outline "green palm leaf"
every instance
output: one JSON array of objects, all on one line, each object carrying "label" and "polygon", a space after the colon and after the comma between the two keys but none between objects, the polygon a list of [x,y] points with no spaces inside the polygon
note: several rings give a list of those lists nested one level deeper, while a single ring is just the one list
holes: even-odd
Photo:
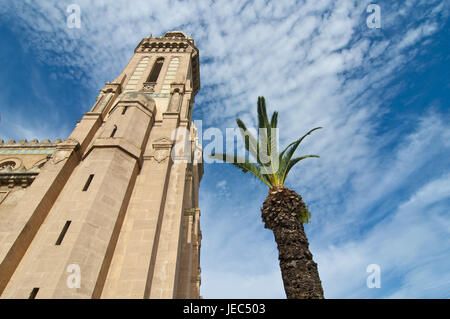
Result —
[{"label": "green palm leaf", "polygon": [[243,121],[238,118],[237,117],[236,122],[240,130],[241,135],[244,140],[244,144],[246,149],[250,154],[253,158],[254,157],[257,162],[261,164],[259,160],[258,155],[259,149],[257,140],[253,135],[247,128],[243,122]]},{"label": "green palm leaf", "polygon": [[[264,97],[258,97],[257,107],[258,117],[258,131],[256,137],[249,131],[243,121],[238,118],[235,120],[238,126],[244,142],[245,148],[256,161],[256,163],[252,163],[246,158],[242,158],[234,155],[220,154],[213,154],[209,157],[219,159],[232,164],[240,169],[244,172],[250,172],[264,183],[270,188],[283,185],[292,167],[302,160],[311,157],[320,157],[316,155],[307,155],[295,158],[292,158],[297,149],[303,140],[314,131],[323,127],[317,127],[309,131],[299,139],[291,143],[280,153],[278,153],[278,135],[277,131],[272,132],[272,129],[278,129],[278,112],[274,112],[271,117],[270,122],[267,113],[266,105]],[[227,162],[227,158],[233,160]]]},{"label": "green palm leaf", "polygon": [[[218,159],[231,164],[241,169],[245,173],[249,172],[251,173],[265,184],[270,188],[272,187],[269,179],[267,174],[263,174],[259,166],[254,163],[250,163],[246,158],[239,157],[239,156],[220,153],[215,154],[211,154],[210,157],[213,158]],[[226,160],[230,158],[234,158],[231,162]]]},{"label": "green palm leaf", "polygon": [[[298,147],[304,139],[314,131],[323,128],[321,127],[317,127],[309,131],[299,139],[291,143],[281,152],[279,156],[280,170],[279,169],[280,178],[283,184],[287,176],[288,171],[287,170],[288,167],[291,159]],[[283,155],[286,154],[286,156]]]}]

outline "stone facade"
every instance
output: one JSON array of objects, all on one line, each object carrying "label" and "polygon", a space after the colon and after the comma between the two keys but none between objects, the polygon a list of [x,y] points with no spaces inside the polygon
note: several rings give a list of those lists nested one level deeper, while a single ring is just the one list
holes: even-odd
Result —
[{"label": "stone facade", "polygon": [[[171,31],[160,37],[149,37],[142,40],[124,71],[112,82],[107,82],[90,111],[86,113],[66,140],[40,141],[0,142],[0,298],[199,298],[200,282],[200,252],[201,234],[199,220],[198,190],[203,171],[201,152],[196,129],[191,119],[195,96],[200,87],[198,50],[193,39],[178,31]],[[186,147],[176,147],[184,135]]]}]

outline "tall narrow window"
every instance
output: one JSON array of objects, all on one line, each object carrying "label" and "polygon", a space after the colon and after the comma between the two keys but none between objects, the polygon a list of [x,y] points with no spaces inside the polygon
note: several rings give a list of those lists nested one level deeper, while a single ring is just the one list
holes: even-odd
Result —
[{"label": "tall narrow window", "polygon": [[147,81],[148,82],[157,82],[162,66],[164,62],[164,58],[160,57],[155,62],[153,66],[149,77]]},{"label": "tall narrow window", "polygon": [[115,124],[112,132],[110,136],[110,137],[114,137],[114,135],[115,135],[117,130],[117,126]]},{"label": "tall narrow window", "polygon": [[37,294],[39,290],[39,288],[33,288],[33,289],[30,294],[29,297],[29,299],[35,299]]},{"label": "tall narrow window", "polygon": [[71,221],[66,221],[66,222],[55,244],[56,245],[60,245],[62,242],[69,227],[71,223]]},{"label": "tall narrow window", "polygon": [[121,114],[124,115],[126,112],[128,108],[128,106],[125,106],[123,109]]},{"label": "tall narrow window", "polygon": [[94,176],[94,174],[91,174],[88,178],[88,180],[87,180],[85,185],[83,189],[83,191],[87,191],[89,187],[90,183],[91,183]]}]

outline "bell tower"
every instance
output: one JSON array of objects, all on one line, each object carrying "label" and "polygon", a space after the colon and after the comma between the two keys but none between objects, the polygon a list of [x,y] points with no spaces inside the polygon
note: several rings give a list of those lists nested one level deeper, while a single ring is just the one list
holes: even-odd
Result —
[{"label": "bell tower", "polygon": [[[201,147],[192,118],[194,98],[200,87],[199,68],[199,53],[193,39],[178,31],[171,31],[160,37],[147,37],[140,42],[127,66],[114,81],[106,83],[93,106],[78,123],[68,138],[55,144],[47,157],[19,197],[5,197],[0,204],[0,298],[199,298],[200,278],[200,212],[198,200],[199,185],[203,172]],[[176,147],[179,141],[183,141],[183,147]]]}]

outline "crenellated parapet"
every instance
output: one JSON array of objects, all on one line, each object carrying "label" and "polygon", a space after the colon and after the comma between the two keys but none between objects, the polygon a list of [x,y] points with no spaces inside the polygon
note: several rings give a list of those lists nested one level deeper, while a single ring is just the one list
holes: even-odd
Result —
[{"label": "crenellated parapet", "polygon": [[10,149],[27,147],[34,148],[55,148],[57,144],[61,143],[63,141],[59,138],[52,141],[48,140],[50,139],[45,139],[39,142],[36,138],[30,141],[26,140],[28,139],[23,139],[19,141],[15,141],[14,139],[11,139],[6,142],[4,140],[0,139],[0,149]]},{"label": "crenellated parapet", "polygon": [[40,172],[41,168],[50,160],[55,152],[59,147],[59,145],[63,145],[65,142],[58,138],[52,141],[45,139],[41,141],[34,139],[30,141],[24,139],[16,142],[13,138],[7,142],[0,140],[0,186],[5,185],[11,188],[18,185],[24,187],[29,186]]},{"label": "crenellated parapet", "polygon": [[173,31],[165,33],[163,37],[154,37],[150,36],[142,40],[136,48],[135,51],[136,53],[141,52],[188,52],[195,51],[198,55],[198,49],[194,43],[194,39],[186,36],[183,32],[179,31]]}]

